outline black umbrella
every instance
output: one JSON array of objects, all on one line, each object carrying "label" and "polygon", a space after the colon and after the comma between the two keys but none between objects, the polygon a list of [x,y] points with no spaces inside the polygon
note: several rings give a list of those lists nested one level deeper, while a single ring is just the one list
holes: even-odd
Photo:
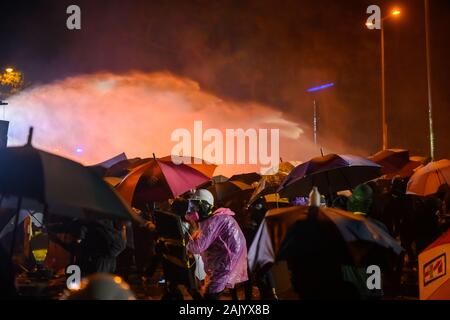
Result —
[{"label": "black umbrella", "polygon": [[254,241],[249,249],[249,264],[251,269],[255,270],[262,267],[266,264],[275,262],[277,258],[282,260],[294,256],[301,256],[308,259],[314,259],[315,255],[322,254],[334,257],[344,263],[355,265],[360,265],[368,259],[379,259],[378,253],[390,252],[397,255],[402,251],[401,247],[378,222],[367,217],[338,209],[325,207],[320,208],[299,206],[300,207],[281,208],[268,211]]},{"label": "black umbrella", "polygon": [[16,224],[18,219],[18,214],[21,208],[32,209],[42,212],[78,218],[108,218],[128,220],[132,219],[132,212],[130,207],[116,194],[114,190],[91,170],[76,162],[35,148],[31,146],[32,129],[31,129],[28,144],[23,147],[10,147],[0,151],[0,195],[11,204],[11,199],[15,200],[13,205],[17,211]]},{"label": "black umbrella", "polygon": [[251,185],[255,182],[257,182],[261,179],[261,175],[255,172],[251,172],[253,173],[249,173],[233,175],[229,180],[232,181],[240,181],[245,183],[249,185]]},{"label": "black umbrella", "polygon": [[378,177],[382,174],[380,172],[381,166],[371,161],[361,157],[350,155],[344,155],[330,154],[323,156],[314,158],[307,162],[303,163],[290,172],[279,188],[278,191],[282,197],[286,197],[307,196],[314,186],[318,187],[320,194],[331,194],[339,191],[352,189],[360,184]]}]

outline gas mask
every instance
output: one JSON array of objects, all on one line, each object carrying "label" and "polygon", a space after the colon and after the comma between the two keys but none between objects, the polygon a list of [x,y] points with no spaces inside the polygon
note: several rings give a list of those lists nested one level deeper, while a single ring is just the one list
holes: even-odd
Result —
[{"label": "gas mask", "polygon": [[190,222],[195,222],[202,221],[206,219],[211,216],[212,212],[212,207],[208,202],[201,200],[189,200],[188,208],[187,213],[185,216],[185,219]]}]

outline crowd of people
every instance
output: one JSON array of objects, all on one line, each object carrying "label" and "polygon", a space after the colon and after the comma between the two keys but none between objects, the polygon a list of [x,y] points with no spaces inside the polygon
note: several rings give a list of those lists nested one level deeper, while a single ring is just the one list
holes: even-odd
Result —
[{"label": "crowd of people", "polygon": [[[135,214],[140,218],[141,224],[103,219],[80,220],[53,216],[41,229],[51,243],[67,253],[66,265],[79,265],[83,278],[90,280],[82,289],[63,297],[77,299],[88,298],[93,286],[118,287],[113,290],[104,290],[106,298],[112,298],[107,294],[118,291],[116,298],[135,299],[125,280],[132,281],[132,276],[137,275],[138,282],[152,277],[158,268],[162,266],[165,291],[163,299],[184,299],[178,287],[184,285],[193,299],[217,300],[229,289],[233,298],[238,299],[237,288],[242,288],[245,299],[255,299],[253,286],[259,287],[259,299],[278,299],[270,266],[252,273],[248,267],[247,253],[269,208],[261,197],[250,205],[246,202],[234,204],[233,211],[214,199],[212,193],[205,189],[198,189],[172,200],[145,208],[135,209]],[[289,231],[277,258],[286,261],[291,275],[292,288],[300,299],[338,298],[343,299],[381,299],[387,296],[393,297],[402,295],[402,286],[405,267],[417,271],[418,254],[440,236],[449,226],[449,211],[450,187],[444,184],[436,194],[426,197],[406,194],[406,179],[398,177],[388,181],[379,179],[362,184],[353,189],[319,198],[313,192],[310,197],[292,199],[288,206],[309,205],[309,218],[293,225]],[[367,275],[364,269],[344,264],[338,250],[330,250],[333,239],[327,237],[322,225],[318,222],[317,209],[322,206],[337,208],[370,219],[400,243],[404,250],[403,254],[392,256],[385,255],[383,274],[384,286],[382,290],[370,291],[365,285]],[[19,297],[15,279],[18,269],[4,247],[0,246],[0,262],[1,266],[0,297],[5,298]],[[171,237],[180,241],[176,250],[168,248],[174,243],[161,234],[162,225],[158,225],[158,215],[171,215],[174,230]],[[307,257],[297,249],[296,243],[313,242]],[[310,232],[299,232],[307,224]],[[115,280],[107,274],[122,276]],[[24,265],[33,263],[29,257]]]}]

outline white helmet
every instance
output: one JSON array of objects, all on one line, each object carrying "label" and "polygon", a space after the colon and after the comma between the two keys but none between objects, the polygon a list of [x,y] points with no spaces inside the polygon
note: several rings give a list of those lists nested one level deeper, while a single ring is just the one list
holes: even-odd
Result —
[{"label": "white helmet", "polygon": [[210,204],[212,208],[213,205],[214,207],[214,197],[211,192],[205,189],[199,189],[195,191],[195,192],[190,198],[190,200],[201,200],[206,202]]}]

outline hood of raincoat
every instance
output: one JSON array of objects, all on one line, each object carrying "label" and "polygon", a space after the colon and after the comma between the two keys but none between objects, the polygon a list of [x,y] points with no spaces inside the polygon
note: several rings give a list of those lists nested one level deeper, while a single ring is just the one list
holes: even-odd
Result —
[{"label": "hood of raincoat", "polygon": [[233,288],[235,284],[243,282],[248,279],[247,272],[247,248],[245,238],[238,224],[234,218],[234,212],[227,208],[221,208],[216,210],[211,217],[199,223],[201,233],[197,239],[188,241],[187,249],[195,254],[201,254],[205,266],[205,270],[210,280],[208,284],[207,293],[215,293],[223,291],[226,287]]},{"label": "hood of raincoat", "polygon": [[212,216],[226,215],[230,216],[234,216],[235,214],[231,209],[227,208],[220,208],[215,211],[214,212]]}]

